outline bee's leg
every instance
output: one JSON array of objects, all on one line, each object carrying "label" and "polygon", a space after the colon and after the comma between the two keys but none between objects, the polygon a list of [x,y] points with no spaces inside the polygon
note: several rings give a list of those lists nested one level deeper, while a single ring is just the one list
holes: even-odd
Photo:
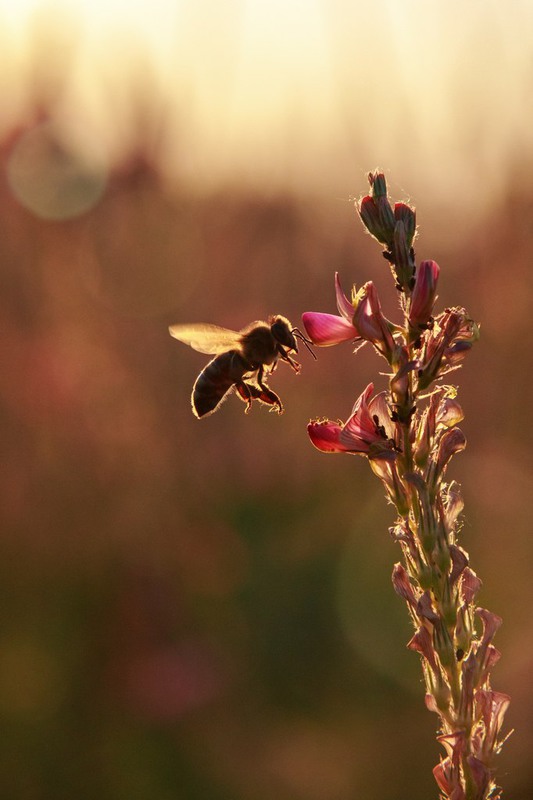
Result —
[{"label": "bee's leg", "polygon": [[269,388],[264,381],[264,367],[262,366],[258,369],[257,382],[259,389],[253,386],[249,386],[251,392],[255,399],[257,399],[266,404],[276,406],[277,413],[283,413],[283,406],[278,395]]},{"label": "bee's leg", "polygon": [[245,413],[248,413],[251,409],[253,400],[257,400],[264,403],[275,407],[279,414],[283,412],[283,407],[279,398],[274,392],[264,385],[260,388],[251,384],[242,381],[235,384],[237,392],[241,399],[248,404]]},{"label": "bee's leg", "polygon": [[247,405],[244,413],[249,413],[250,409],[251,410],[253,399],[255,399],[253,391],[254,387],[251,386],[243,381],[238,381],[235,385],[237,392],[239,396]]},{"label": "bee's leg", "polygon": [[300,373],[301,369],[301,365],[297,362],[280,346],[279,346],[278,350],[280,358],[291,366],[295,373]]}]

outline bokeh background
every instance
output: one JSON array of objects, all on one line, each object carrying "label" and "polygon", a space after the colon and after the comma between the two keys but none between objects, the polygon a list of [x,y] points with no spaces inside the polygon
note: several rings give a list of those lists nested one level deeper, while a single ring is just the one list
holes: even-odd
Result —
[{"label": "bokeh background", "polygon": [[335,800],[437,797],[430,769],[437,761],[436,718],[424,708],[418,658],[404,648],[411,634],[404,607],[391,590],[390,573],[400,554],[386,531],[394,518],[363,459],[322,456],[309,445],[304,426],[312,416],[345,417],[355,398],[383,366],[369,348],[352,357],[349,346],[321,350],[316,363],[303,351],[300,377],[281,365],[271,382],[287,408],[281,418],[255,406],[248,416],[234,397],[213,417],[199,422],[190,414],[190,386],[207,359],[169,338],[168,324],[206,321],[236,328],[278,312],[297,323],[303,310],[334,311],[333,272],[338,269],[345,286],[373,279],[389,317],[396,303],[386,263],[354,214],[353,199],[364,193],[369,169],[384,168],[393,198],[416,204],[420,230],[416,255],[441,263],[440,304],[463,304],[481,324],[482,338],[457,377],[469,445],[450,470],[463,487],[467,507],[462,542],[485,585],[478,601],[505,618],[496,642],[503,654],[492,684],[513,697],[506,728],[516,728],[501,757],[499,776],[511,799],[533,795],[533,670],[531,486],[531,256],[533,245],[533,4],[527,0],[372,0],[105,0],[66,2],[17,1],[0,3],[0,398],[1,406],[0,663],[0,797],[9,800]]}]

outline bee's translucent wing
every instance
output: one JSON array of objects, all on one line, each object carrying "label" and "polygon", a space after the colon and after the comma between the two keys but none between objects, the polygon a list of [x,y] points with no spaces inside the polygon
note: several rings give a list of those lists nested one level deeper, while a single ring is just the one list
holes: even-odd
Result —
[{"label": "bee's translucent wing", "polygon": [[169,327],[169,331],[171,336],[188,345],[197,351],[206,354],[219,354],[234,349],[240,349],[241,334],[232,330],[209,324],[192,324],[190,325],[174,325]]}]

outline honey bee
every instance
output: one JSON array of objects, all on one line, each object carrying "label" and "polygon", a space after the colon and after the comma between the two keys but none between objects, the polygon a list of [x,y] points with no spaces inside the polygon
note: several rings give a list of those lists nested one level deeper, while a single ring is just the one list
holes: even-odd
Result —
[{"label": "honey bee", "polygon": [[303,342],[315,358],[309,346],[311,342],[283,316],[277,315],[269,318],[268,322],[255,321],[238,332],[210,324],[172,325],[168,329],[172,336],[200,353],[216,355],[199,374],[194,384],[191,399],[193,412],[197,418],[202,418],[215,412],[225,398],[235,389],[241,400],[246,403],[246,413],[250,410],[254,399],[269,405],[280,414],[284,411],[279,396],[266,385],[266,376],[273,372],[279,359],[286,362],[296,373],[300,373],[301,365],[291,357],[290,352],[298,352],[297,338]]}]

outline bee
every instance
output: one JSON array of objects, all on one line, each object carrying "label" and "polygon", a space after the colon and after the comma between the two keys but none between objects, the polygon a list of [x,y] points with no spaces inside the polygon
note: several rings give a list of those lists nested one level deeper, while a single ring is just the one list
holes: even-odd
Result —
[{"label": "bee", "polygon": [[316,359],[309,346],[311,342],[283,316],[277,315],[269,318],[268,322],[255,321],[238,332],[210,324],[175,325],[169,327],[170,335],[199,352],[215,356],[199,374],[194,384],[191,399],[193,412],[197,418],[202,418],[215,412],[225,398],[236,389],[238,397],[246,404],[245,412],[249,411],[255,399],[270,406],[280,414],[284,412],[280,397],[266,385],[266,377],[275,370],[278,360],[284,361],[298,374],[302,367],[291,357],[290,352],[298,352],[297,338],[303,342]]}]

